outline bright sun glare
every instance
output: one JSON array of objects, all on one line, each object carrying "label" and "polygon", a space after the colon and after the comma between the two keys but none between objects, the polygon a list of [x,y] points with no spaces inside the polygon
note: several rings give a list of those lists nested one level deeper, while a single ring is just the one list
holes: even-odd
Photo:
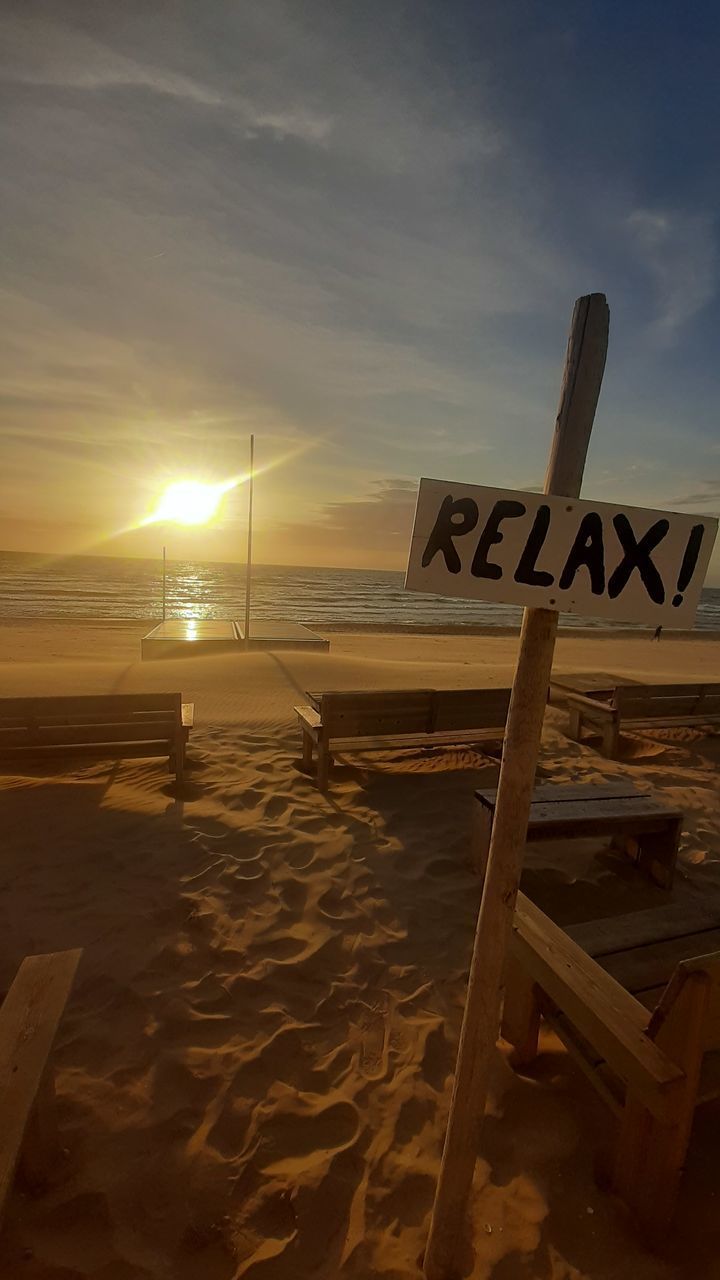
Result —
[{"label": "bright sun glare", "polygon": [[193,481],[181,481],[169,485],[161,496],[151,518],[155,522],[171,521],[187,525],[199,525],[208,522],[217,512],[221,499],[230,486],[226,483],[210,484]]}]

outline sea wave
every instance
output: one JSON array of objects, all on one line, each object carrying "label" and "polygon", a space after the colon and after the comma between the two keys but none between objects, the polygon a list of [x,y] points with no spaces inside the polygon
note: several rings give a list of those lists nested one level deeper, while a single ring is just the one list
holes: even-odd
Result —
[{"label": "sea wave", "polygon": [[[387,571],[270,566],[256,565],[252,575],[252,613],[259,618],[283,617],[316,625],[329,624],[441,627],[517,627],[522,611],[514,606],[449,599],[403,591],[403,573]],[[159,619],[162,615],[162,569],[159,561],[98,557],[52,558],[0,552],[0,618]],[[168,562],[166,582],[166,616],[185,618],[243,618],[245,606],[245,565],[176,561]],[[695,624],[699,630],[720,630],[720,588],[704,589]],[[563,613],[562,625],[574,627],[628,626]]]}]

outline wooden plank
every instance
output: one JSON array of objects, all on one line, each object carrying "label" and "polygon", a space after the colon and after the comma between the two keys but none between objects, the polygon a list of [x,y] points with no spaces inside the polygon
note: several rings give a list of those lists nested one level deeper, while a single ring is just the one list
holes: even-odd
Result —
[{"label": "wooden plank", "polygon": [[468,728],[499,727],[504,728],[510,700],[510,689],[490,689],[481,691],[461,690],[437,691],[433,727],[437,731]]},{"label": "wooden plank", "polygon": [[625,1200],[647,1230],[652,1241],[656,1246],[669,1226],[673,1213],[696,1105],[702,1060],[702,1031],[707,999],[707,979],[702,974],[690,974],[657,1032],[657,1045],[682,1069],[684,1080],[676,1091],[672,1113],[660,1123],[634,1090],[628,1089],[615,1156],[612,1183],[613,1189]]},{"label": "wooden plank", "polygon": [[155,756],[169,756],[171,744],[166,738],[158,741],[88,744],[71,744],[35,745],[18,748],[0,747],[0,759],[9,763],[25,760],[61,757],[83,757],[99,759],[149,758]]},{"label": "wooden plank", "polygon": [[607,692],[611,693],[620,685],[634,685],[638,683],[633,678],[612,673],[594,672],[562,673],[553,673],[551,680],[551,688],[557,686],[558,690],[576,692],[589,694],[595,692]]},{"label": "wooden plank", "polygon": [[667,717],[677,719],[683,716],[717,716],[720,712],[720,698],[705,699],[694,697],[677,697],[660,698],[648,696],[619,704],[621,722],[645,718]]},{"label": "wooden plank", "polygon": [[646,728],[650,730],[661,728],[705,726],[720,722],[720,715],[712,715],[708,713],[696,716],[684,715],[677,717],[658,715],[642,718],[622,719],[622,729],[627,731]]},{"label": "wooden plank", "polygon": [[25,958],[0,1010],[0,1214],[12,1182],[23,1139],[46,1065],[82,952],[80,949]]},{"label": "wooden plank", "polygon": [[306,692],[307,699],[314,704],[320,704],[324,698],[334,699],[339,698],[362,701],[370,703],[375,700],[381,705],[389,699],[401,700],[406,697],[431,697],[436,691],[431,688],[395,689],[333,690],[328,690],[313,692]]},{"label": "wooden plank", "polygon": [[563,691],[568,707],[577,707],[591,714],[604,712],[609,715],[613,710],[612,691],[604,690],[599,690],[585,694],[567,689]]},{"label": "wooden plank", "polygon": [[588,954],[597,960],[601,957],[669,940],[688,937],[720,926],[720,906],[700,899],[685,903],[671,903],[663,906],[587,922],[566,927],[564,932]]},{"label": "wooden plank", "polygon": [[669,981],[678,963],[684,960],[720,951],[720,928],[694,933],[687,937],[675,938],[634,948],[629,951],[607,954],[598,958],[598,962],[606,972],[630,992],[639,991],[658,986]]},{"label": "wooden plank", "polygon": [[[638,790],[632,780],[620,778],[617,782],[602,784],[544,784],[535,788],[533,792],[532,804],[548,802],[581,801],[603,799],[627,799],[650,794]],[[483,803],[494,810],[497,795],[497,788],[476,789],[475,796]]]},{"label": "wooden plank", "polygon": [[704,685],[698,682],[676,682],[678,683],[639,684],[618,686],[615,691],[615,704],[622,708],[635,702],[647,699],[699,698],[705,689],[720,692],[720,685]]},{"label": "wooden plank", "polygon": [[534,824],[560,825],[564,823],[572,825],[596,821],[621,823],[626,817],[651,818],[658,817],[676,818],[682,815],[682,810],[667,804],[655,795],[637,793],[632,796],[600,797],[596,800],[589,799],[565,800],[555,803],[543,800],[532,804],[530,821]]},{"label": "wooden plank", "polygon": [[181,719],[183,727],[189,731],[194,726],[194,703],[190,702],[184,703],[181,704]]},{"label": "wooden plank", "polygon": [[561,1011],[625,1081],[630,1082],[652,1112],[660,1117],[666,1113],[665,1094],[682,1078],[682,1074],[647,1036],[648,1014],[643,1006],[523,895],[519,893],[513,935],[513,953]]},{"label": "wooden plank", "polygon": [[720,1050],[720,950],[707,955],[696,954],[679,961],[674,973],[653,1010],[650,1022],[650,1036],[659,1035],[662,1024],[673,1009],[674,1003],[682,991],[683,985],[691,974],[701,974],[707,985],[705,1011],[702,1026],[702,1048],[709,1051]]},{"label": "wooden plank", "polygon": [[386,734],[370,736],[331,737],[332,750],[336,752],[357,753],[418,748],[431,748],[439,746],[495,742],[502,741],[503,728],[470,729],[443,732]]},{"label": "wooden plank", "polygon": [[57,696],[0,699],[0,716],[19,717],[42,714],[55,715],[112,711],[116,709],[147,711],[173,709],[180,715],[181,693],[143,693],[132,694]]},{"label": "wooden plank", "polygon": [[[54,726],[41,725],[31,732],[25,731],[24,743],[15,738],[8,745],[25,745],[30,748],[63,744],[70,745],[112,743],[127,741],[139,742],[146,741],[173,741],[176,731],[176,722],[171,721],[163,722],[148,721],[129,725],[128,723]],[[0,730],[0,750],[6,743],[6,734]]]},{"label": "wooden plank", "polygon": [[293,709],[297,715],[300,722],[303,725],[314,734],[321,728],[321,718],[318,712],[312,706],[297,706]]},{"label": "wooden plank", "polygon": [[372,736],[384,733],[427,732],[431,731],[434,714],[433,691],[395,691],[394,696],[373,692],[365,696],[339,694],[323,695],[320,701],[319,710],[323,726],[331,736]]},{"label": "wooden plank", "polygon": [[7,733],[21,729],[27,732],[34,732],[40,729],[80,728],[85,725],[96,726],[111,723],[122,724],[131,729],[134,725],[153,724],[168,727],[174,726],[178,719],[174,710],[144,712],[134,711],[123,712],[122,708],[115,708],[103,713],[89,713],[73,715],[48,715],[44,714],[30,715],[22,718],[0,716],[0,732]]}]

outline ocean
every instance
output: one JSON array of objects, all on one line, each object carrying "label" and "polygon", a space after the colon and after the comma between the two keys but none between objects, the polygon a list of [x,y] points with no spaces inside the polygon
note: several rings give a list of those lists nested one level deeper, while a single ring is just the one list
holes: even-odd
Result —
[{"label": "ocean", "polygon": [[[445,627],[517,627],[522,611],[512,606],[456,600],[404,592],[402,572],[347,569],[308,568],[255,565],[252,578],[252,614],[259,618],[283,617],[312,624],[340,624],[380,627],[384,625],[441,629]],[[0,552],[0,618],[152,619],[162,617],[162,566],[158,560],[79,556],[52,558],[23,553]],[[167,617],[194,618],[243,618],[245,598],[245,565],[175,561],[167,563]],[[700,630],[720,630],[720,588],[704,589],[695,627]],[[562,626],[628,626],[563,614]]]}]

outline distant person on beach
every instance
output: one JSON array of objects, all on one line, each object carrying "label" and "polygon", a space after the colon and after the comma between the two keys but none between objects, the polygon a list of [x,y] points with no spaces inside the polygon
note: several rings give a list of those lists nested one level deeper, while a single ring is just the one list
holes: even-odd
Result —
[{"label": "distant person on beach", "polygon": [[652,638],[655,642],[656,639],[658,642],[661,636],[662,629],[662,625],[658,625],[655,629],[654,634]]}]

